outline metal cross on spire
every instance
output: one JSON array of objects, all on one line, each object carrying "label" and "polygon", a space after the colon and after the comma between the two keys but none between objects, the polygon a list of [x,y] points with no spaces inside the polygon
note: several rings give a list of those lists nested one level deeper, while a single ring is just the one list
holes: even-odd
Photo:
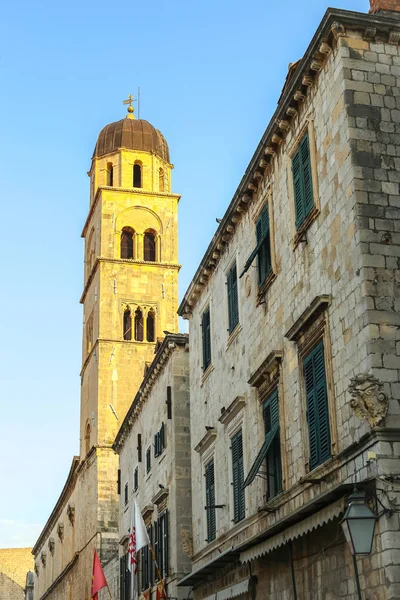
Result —
[{"label": "metal cross on spire", "polygon": [[[138,115],[140,111],[140,88],[138,88],[138,98],[134,98],[131,93],[126,100],[123,100],[123,105],[129,105],[127,110],[133,119],[134,117],[134,108],[131,103],[138,102]],[[139,117],[140,119],[140,114]]]}]

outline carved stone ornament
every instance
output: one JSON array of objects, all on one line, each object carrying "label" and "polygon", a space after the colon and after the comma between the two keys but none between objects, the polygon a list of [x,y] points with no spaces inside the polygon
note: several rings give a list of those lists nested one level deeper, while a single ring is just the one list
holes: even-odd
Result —
[{"label": "carved stone ornament", "polygon": [[193,541],[192,536],[189,530],[182,528],[181,533],[182,546],[184,551],[188,556],[190,558],[192,558],[193,554]]},{"label": "carved stone ornament", "polygon": [[48,542],[48,544],[49,550],[51,555],[54,555],[55,545],[55,541],[53,537],[51,537]]},{"label": "carved stone ornament", "polygon": [[64,524],[61,522],[60,522],[57,527],[57,534],[61,542],[64,538]]},{"label": "carved stone ornament", "polygon": [[72,526],[74,526],[75,520],[75,508],[74,504],[68,504],[67,511],[67,515],[70,522]]},{"label": "carved stone ornament", "polygon": [[41,555],[41,561],[44,568],[46,567],[47,555],[47,553],[46,552],[42,552]]},{"label": "carved stone ornament", "polygon": [[380,389],[384,386],[377,378],[370,374],[363,373],[358,375],[351,379],[349,387],[349,391],[352,397],[351,404],[355,414],[358,418],[366,420],[372,428],[376,426],[387,416],[389,402],[386,394]]},{"label": "carved stone ornament", "polygon": [[38,576],[39,574],[39,564],[35,562],[34,569],[36,575]]}]

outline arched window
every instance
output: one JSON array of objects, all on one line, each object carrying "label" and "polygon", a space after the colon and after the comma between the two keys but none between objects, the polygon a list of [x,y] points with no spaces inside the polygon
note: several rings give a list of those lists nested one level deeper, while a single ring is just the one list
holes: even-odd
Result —
[{"label": "arched window", "polygon": [[107,186],[113,187],[113,167],[112,163],[107,163]]},{"label": "arched window", "polygon": [[90,442],[91,428],[89,423],[87,423],[85,431],[85,454],[87,455],[90,449]]},{"label": "arched window", "polygon": [[134,259],[134,230],[128,227],[124,227],[122,231],[120,245],[120,257],[127,259]]},{"label": "arched window", "polygon": [[147,231],[144,235],[144,261],[155,262],[156,260],[156,237],[154,231]]},{"label": "arched window", "polygon": [[135,163],[133,169],[133,187],[141,188],[142,186],[142,167],[140,163]]},{"label": "arched window", "polygon": [[161,167],[159,170],[159,191],[165,192],[164,172],[162,168]]},{"label": "arched window", "polygon": [[153,310],[151,309],[148,314],[147,316],[146,323],[146,337],[148,342],[154,342],[155,340],[155,314]]},{"label": "arched window", "polygon": [[144,333],[143,320],[143,316],[142,312],[139,307],[135,312],[135,319],[134,323],[135,327],[135,340],[138,341],[143,341]]},{"label": "arched window", "polygon": [[124,311],[123,322],[123,336],[124,340],[128,341],[132,339],[132,321],[131,312],[129,308],[128,308]]}]

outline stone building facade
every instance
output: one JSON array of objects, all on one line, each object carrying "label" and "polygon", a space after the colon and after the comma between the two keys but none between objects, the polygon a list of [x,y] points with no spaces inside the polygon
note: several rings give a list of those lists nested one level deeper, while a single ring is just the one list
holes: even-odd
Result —
[{"label": "stone building facade", "polygon": [[121,600],[130,600],[131,581],[128,565],[128,538],[131,525],[131,515],[135,500],[141,512],[157,559],[159,574],[150,551],[147,547],[140,552],[138,570],[138,593],[153,597],[161,574],[169,598],[185,598],[189,589],[177,588],[176,584],[190,568],[191,538],[191,496],[190,441],[189,370],[188,334],[168,334],[158,347],[155,358],[147,370],[144,379],[120,429],[113,446],[119,456],[120,490],[119,515],[120,549],[119,555],[120,595]]},{"label": "stone building facade", "polygon": [[177,246],[177,209],[180,196],[171,192],[171,174],[173,166],[170,161],[168,145],[161,133],[146,121],[134,119],[133,108],[129,105],[127,118],[108,125],[100,132],[95,148],[90,171],[90,203],[88,215],[82,234],[85,241],[84,287],[81,299],[84,316],[82,346],[80,443],[79,456],[74,457],[69,475],[59,499],[33,549],[35,560],[35,599],[90,600],[93,553],[95,546],[103,564],[108,562],[118,549],[118,504],[117,485],[118,459],[112,448],[115,437],[143,377],[145,365],[152,360],[158,337],[163,337],[163,330],[175,332],[177,328],[177,282],[179,269]]},{"label": "stone building facade", "polygon": [[33,568],[33,560],[31,552],[31,548],[8,548],[4,549],[0,549],[0,600],[23,600],[26,598],[25,591],[28,572]]},{"label": "stone building facade", "polygon": [[191,571],[179,584],[193,587],[193,599],[264,598],[350,599],[357,598],[355,566],[339,523],[354,485],[363,492],[378,518],[371,555],[356,560],[362,596],[371,600],[400,599],[400,387],[399,383],[400,355],[400,1],[372,1],[370,14],[328,9],[302,60],[291,66],[276,110],[181,303],[179,314],[189,320],[193,554]]}]

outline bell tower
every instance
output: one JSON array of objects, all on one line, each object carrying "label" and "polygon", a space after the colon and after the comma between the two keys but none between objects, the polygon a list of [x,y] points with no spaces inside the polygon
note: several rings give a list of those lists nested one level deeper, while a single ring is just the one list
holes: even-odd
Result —
[{"label": "bell tower", "polygon": [[171,192],[171,173],[173,166],[170,161],[168,145],[162,134],[147,121],[135,119],[133,107],[129,106],[126,118],[108,125],[100,132],[95,148],[90,171],[90,208],[82,234],[85,240],[84,287],[81,299],[84,314],[83,331],[81,385],[80,460],[84,460],[94,447],[110,448],[127,411],[142,380],[146,363],[152,361],[157,339],[164,336],[163,331],[177,332],[178,282],[178,247],[177,212],[180,196]]}]

